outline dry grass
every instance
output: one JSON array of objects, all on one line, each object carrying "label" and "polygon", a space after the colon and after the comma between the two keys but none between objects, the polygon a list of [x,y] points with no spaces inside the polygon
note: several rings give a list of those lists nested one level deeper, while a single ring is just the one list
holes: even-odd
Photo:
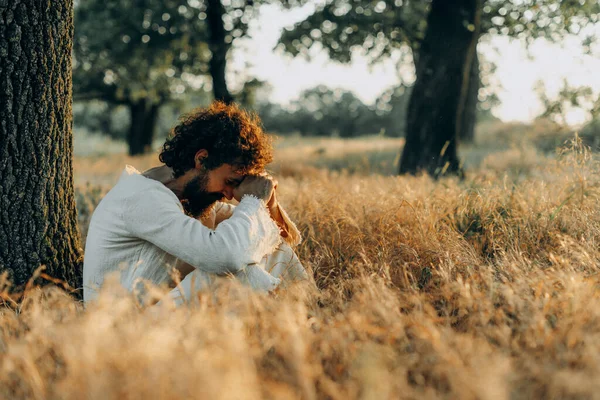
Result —
[{"label": "dry grass", "polygon": [[[279,175],[282,201],[302,230],[305,240],[298,250],[302,260],[311,268],[320,291],[316,293],[301,288],[268,296],[256,296],[236,286],[226,287],[215,297],[202,296],[192,309],[139,308],[129,296],[114,288],[106,290],[99,302],[85,311],[57,289],[33,290],[17,312],[7,309],[0,313],[0,398],[74,399],[169,398],[245,399],[270,398],[336,399],[455,398],[467,399],[596,398],[600,390],[600,215],[598,211],[599,173],[597,162],[578,145],[559,157],[547,156],[527,145],[509,147],[482,158],[479,168],[470,172],[464,183],[452,179],[434,182],[426,177],[397,177],[375,174],[378,167],[319,169],[324,156],[337,154],[334,166],[343,165],[345,152],[335,146],[346,146],[349,153],[374,152],[387,160],[392,142],[363,144],[332,142],[294,144],[293,148],[280,145],[281,163],[273,168]],[[117,155],[99,159],[77,159],[75,165],[79,190],[78,204],[83,231],[89,211],[118,176],[125,161],[144,169],[155,162],[154,156],[132,160]],[[92,186],[81,186],[87,179],[93,179]]]}]

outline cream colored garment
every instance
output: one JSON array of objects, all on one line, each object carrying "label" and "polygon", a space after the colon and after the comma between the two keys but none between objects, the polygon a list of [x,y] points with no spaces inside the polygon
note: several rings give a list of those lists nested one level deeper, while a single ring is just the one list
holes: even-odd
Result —
[{"label": "cream colored garment", "polygon": [[[270,290],[281,282],[258,266],[267,255],[274,253],[282,241],[278,227],[271,219],[263,201],[251,196],[244,196],[238,207],[220,205],[215,209],[214,230],[185,215],[181,204],[173,192],[160,182],[144,177],[133,167],[127,165],[116,186],[100,202],[92,217],[87,237],[84,264],[84,302],[94,300],[107,275],[116,271],[121,271],[121,284],[131,292],[140,280],[158,285],[169,282],[171,273],[179,259],[191,265],[210,278],[214,275],[241,274],[242,280],[257,290]],[[220,220],[217,226],[217,214]]]},{"label": "cream colored garment", "polygon": [[[269,291],[279,286],[285,286],[290,283],[309,279],[308,275],[291,246],[297,245],[301,239],[299,231],[284,210],[280,208],[288,229],[288,235],[275,251],[267,255],[257,264],[248,265],[245,270],[234,275],[242,284],[252,287],[259,291]],[[221,280],[227,278],[208,273],[200,269],[196,269],[185,277],[178,286],[169,293],[168,297],[178,306],[193,300],[195,295],[198,291],[209,290]],[[223,221],[231,217],[235,209],[233,205],[220,202],[202,222],[209,228],[214,229]],[[277,279],[270,288],[265,288],[261,281],[264,270],[271,276]]]},{"label": "cream colored garment", "polygon": [[[259,282],[254,281],[257,277],[260,279],[261,274],[255,271],[266,271],[272,276],[281,281],[269,290],[279,287],[284,287],[292,282],[305,281],[309,280],[308,275],[292,248],[285,242],[280,245],[276,251],[264,257],[262,261],[258,264],[248,266],[234,277],[243,284],[254,288],[262,286]],[[208,274],[201,270],[196,269],[185,277],[178,286],[168,293],[169,298],[175,305],[179,306],[193,301],[197,292],[209,290],[220,282],[218,280],[229,279],[226,277],[222,277],[212,274]]]}]

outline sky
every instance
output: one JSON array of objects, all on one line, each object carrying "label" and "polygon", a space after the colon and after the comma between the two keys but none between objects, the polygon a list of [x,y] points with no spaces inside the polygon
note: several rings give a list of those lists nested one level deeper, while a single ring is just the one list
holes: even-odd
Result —
[{"label": "sky", "polygon": [[[390,59],[373,66],[366,58],[356,54],[351,64],[342,64],[329,60],[324,50],[314,50],[310,61],[300,57],[293,58],[273,50],[283,28],[302,20],[313,11],[312,7],[308,6],[290,11],[283,11],[274,6],[262,6],[259,17],[250,26],[250,38],[238,41],[228,68],[228,78],[234,88],[245,80],[246,75],[268,82],[271,86],[270,102],[285,104],[298,97],[301,91],[320,84],[353,91],[364,103],[372,104],[381,93],[400,82],[395,60]],[[542,81],[550,98],[556,94],[566,78],[570,85],[583,85],[591,87],[596,94],[600,93],[600,72],[600,59],[584,54],[575,37],[568,38],[563,44],[555,44],[542,40],[536,41],[528,53],[523,44],[498,35],[481,42],[477,49],[482,56],[496,64],[497,68],[494,78],[494,90],[502,103],[491,111],[495,116],[505,121],[529,122],[544,110],[535,89],[536,81]],[[581,110],[573,110],[567,114],[567,123],[574,125],[583,124],[589,116]]]}]

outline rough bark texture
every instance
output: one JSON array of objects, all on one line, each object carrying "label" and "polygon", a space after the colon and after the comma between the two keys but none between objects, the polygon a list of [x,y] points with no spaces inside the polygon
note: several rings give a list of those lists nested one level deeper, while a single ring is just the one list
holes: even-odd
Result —
[{"label": "rough bark texture", "polygon": [[475,127],[477,120],[477,106],[479,102],[478,98],[478,94],[481,84],[479,69],[479,61],[476,51],[471,66],[470,78],[468,84],[468,90],[464,110],[462,117],[461,129],[458,133],[459,143],[472,143],[475,138]]},{"label": "rough bark texture", "polygon": [[476,18],[479,9],[479,0],[433,0],[428,20],[428,28],[420,49],[416,80],[409,103],[406,130],[406,143],[403,151],[399,172],[415,174],[424,171],[436,177],[446,174],[463,174],[457,155],[457,132],[461,131],[462,113],[464,109],[471,64],[475,50],[479,24]]},{"label": "rough bark texture", "polygon": [[74,197],[72,161],[72,71],[71,58],[73,31],[73,0],[34,1],[30,0],[11,0],[0,5],[0,33],[0,270],[9,271],[14,284],[21,285],[27,282],[38,267],[45,264],[47,275],[67,281],[73,287],[81,287],[81,254]]},{"label": "rough bark texture", "polygon": [[220,100],[226,103],[230,103],[234,100],[227,87],[225,74],[226,68],[226,57],[231,44],[226,42],[226,32],[223,23],[222,16],[226,12],[220,0],[208,0],[207,5],[207,21],[209,29],[209,46],[212,56],[209,64],[209,68],[213,83],[213,92],[215,100]]},{"label": "rough bark texture", "polygon": [[151,103],[149,100],[141,100],[137,103],[130,105],[131,123],[128,138],[129,154],[134,156],[150,152],[156,129],[159,105]]}]

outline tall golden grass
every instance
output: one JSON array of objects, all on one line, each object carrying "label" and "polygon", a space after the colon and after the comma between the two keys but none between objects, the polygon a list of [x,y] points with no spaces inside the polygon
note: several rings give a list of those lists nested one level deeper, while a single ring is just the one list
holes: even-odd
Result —
[{"label": "tall golden grass", "polygon": [[[396,143],[372,141],[297,143],[293,147],[279,146],[278,155],[281,162],[273,167],[280,180],[281,201],[296,221],[305,238],[297,253],[312,272],[319,291],[300,286],[266,296],[253,294],[236,285],[222,287],[216,295],[201,295],[193,307],[176,309],[169,305],[144,309],[115,285],[108,285],[98,302],[85,310],[57,288],[32,289],[19,308],[0,311],[0,398],[69,399],[205,398],[210,399],[397,399],[459,398],[463,399],[600,398],[600,256],[599,169],[596,159],[576,140],[560,155],[546,155],[525,143],[482,156],[478,168],[470,170],[465,181],[446,179],[435,182],[426,177],[398,177],[381,174],[381,162],[395,163]],[[120,173],[122,164],[129,162],[142,169],[156,163],[155,155],[136,159],[115,155],[99,159],[79,158],[75,160],[81,228],[84,233],[91,210]],[[368,169],[344,164],[349,159],[368,164]],[[331,155],[332,170],[324,162]]]}]

